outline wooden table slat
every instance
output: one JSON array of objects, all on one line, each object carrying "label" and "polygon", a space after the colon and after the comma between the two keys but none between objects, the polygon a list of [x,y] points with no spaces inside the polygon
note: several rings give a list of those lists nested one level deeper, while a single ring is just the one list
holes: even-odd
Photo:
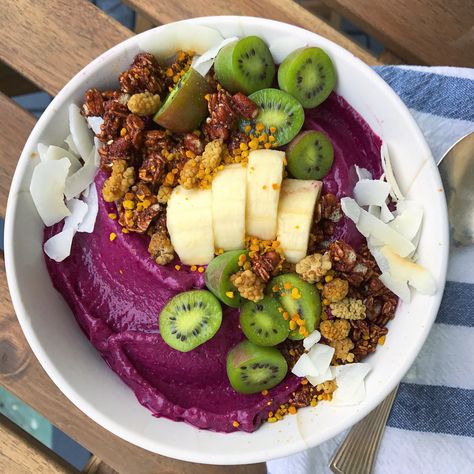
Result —
[{"label": "wooden table slat", "polygon": [[0,437],[1,441],[0,460],[0,472],[4,473],[27,474],[33,473],[38,474],[79,474],[79,472],[58,456],[52,451],[16,425],[4,416],[0,414]]},{"label": "wooden table slat", "polygon": [[423,63],[429,65],[438,65],[474,67],[474,0],[387,0],[383,1],[363,0],[324,0],[326,4],[345,16],[381,42],[394,53],[413,63]]},{"label": "wooden table slat", "polygon": [[104,13],[87,0],[34,0],[2,0],[0,19],[0,30],[2,34],[0,45],[0,59],[21,73],[48,93],[55,95],[75,73],[104,51],[131,36],[132,32]]},{"label": "wooden table slat", "polygon": [[131,6],[156,23],[167,23],[193,17],[216,15],[246,15],[267,18],[297,25],[326,37],[344,47],[371,66],[381,64],[373,55],[315,16],[307,10],[292,0],[241,0],[237,2],[230,2],[226,0],[194,0],[189,2],[170,0],[151,1],[147,0],[124,0]]}]

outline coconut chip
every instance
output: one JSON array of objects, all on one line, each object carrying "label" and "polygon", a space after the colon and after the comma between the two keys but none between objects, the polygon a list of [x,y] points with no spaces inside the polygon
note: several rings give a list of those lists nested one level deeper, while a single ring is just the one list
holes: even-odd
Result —
[{"label": "coconut chip", "polygon": [[365,397],[365,384],[364,380],[371,368],[368,363],[353,363],[340,366],[330,367],[336,381],[337,389],[334,391],[332,400],[336,405],[343,406],[354,405],[360,403]]},{"label": "coconut chip", "polygon": [[46,161],[46,157],[48,149],[48,146],[47,146],[42,143],[38,143],[37,147],[38,153],[39,156],[41,161]]},{"label": "coconut chip", "polygon": [[384,174],[386,181],[390,184],[391,190],[390,194],[392,198],[396,201],[403,200],[404,197],[399,187],[394,174],[388,149],[388,145],[384,142],[381,147],[381,161]]},{"label": "coconut chip", "polygon": [[71,214],[66,206],[64,202],[64,192],[69,169],[71,165],[68,158],[64,158],[57,160],[40,162],[33,171],[30,187],[30,192],[36,208],[42,220],[47,227],[55,224]]},{"label": "coconut chip", "polygon": [[360,206],[375,205],[381,207],[385,205],[390,192],[390,185],[386,182],[380,180],[364,179],[360,179],[356,184],[354,188],[354,197],[356,201]]},{"label": "coconut chip", "polygon": [[67,145],[68,146],[68,150],[76,156],[78,157],[80,156],[78,151],[75,145],[71,135],[70,133],[64,141]]},{"label": "coconut chip", "polygon": [[67,178],[66,185],[64,193],[67,200],[69,200],[75,197],[79,197],[82,192],[93,182],[98,168],[96,164],[98,152],[94,146],[85,161],[85,164],[74,174]]},{"label": "coconut chip", "polygon": [[75,104],[71,104],[69,107],[69,126],[73,142],[81,158],[86,161],[90,154],[93,147],[93,141],[92,134],[88,126],[86,119],[81,115],[79,107]]},{"label": "coconut chip", "polygon": [[303,340],[303,345],[305,349],[305,350],[309,350],[314,344],[318,343],[321,338],[321,334],[318,330],[314,330],[312,333]]},{"label": "coconut chip", "polygon": [[329,368],[331,361],[335,351],[334,348],[324,344],[314,343],[308,353],[302,354],[296,363],[291,372],[300,377],[319,377],[324,376]]},{"label": "coconut chip", "polygon": [[98,196],[95,184],[93,183],[86,189],[87,193],[85,191],[83,194],[84,200],[88,207],[87,212],[79,226],[77,230],[80,232],[92,233],[94,229],[95,224],[98,212]]},{"label": "coconut chip", "polygon": [[90,116],[88,117],[87,118],[87,123],[89,127],[94,133],[95,134],[100,134],[101,130],[101,125],[102,125],[104,121],[102,117],[98,116]]},{"label": "coconut chip", "polygon": [[82,165],[78,158],[71,152],[60,147],[53,145],[48,146],[50,147],[46,147],[46,153],[45,157],[43,161],[52,160],[58,160],[63,158],[67,158],[70,161],[71,165],[69,169],[69,175],[74,174]]}]

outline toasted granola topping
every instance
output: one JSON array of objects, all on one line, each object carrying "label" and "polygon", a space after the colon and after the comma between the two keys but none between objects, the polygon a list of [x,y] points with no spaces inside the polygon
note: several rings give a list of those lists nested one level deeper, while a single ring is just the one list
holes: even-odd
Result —
[{"label": "toasted granola topping", "polygon": [[123,160],[117,160],[112,163],[112,174],[105,182],[102,191],[103,197],[106,202],[113,202],[124,197],[124,196],[135,181],[135,172],[133,167],[128,167],[127,161]]},{"label": "toasted granola topping", "polygon": [[339,302],[331,303],[330,306],[331,312],[333,316],[344,319],[349,320],[360,320],[365,319],[366,315],[366,307],[361,299],[351,298],[345,298]]},{"label": "toasted granola topping", "polygon": [[171,262],[174,258],[174,250],[167,231],[165,227],[160,226],[152,236],[148,247],[148,251],[157,264],[161,265],[165,265]]},{"label": "toasted granola topping", "polygon": [[237,288],[237,290],[242,297],[254,302],[257,302],[264,298],[264,292],[265,284],[252,270],[248,269],[246,270],[240,271],[230,276],[231,283]]},{"label": "toasted granola topping", "polygon": [[104,100],[101,93],[95,88],[92,88],[85,92],[85,101],[83,105],[83,114],[86,116],[102,116],[104,113]]},{"label": "toasted granola topping", "polygon": [[329,341],[329,345],[335,349],[335,352],[333,358],[333,362],[338,360],[342,362],[346,362],[350,363],[354,361],[355,356],[354,353],[350,352],[354,348],[354,344],[352,340],[348,337],[341,340]]},{"label": "toasted granola topping", "polygon": [[341,340],[348,337],[351,327],[351,326],[348,320],[323,320],[320,325],[320,331],[322,336],[329,341]]},{"label": "toasted granola topping", "polygon": [[251,262],[252,270],[266,283],[274,273],[281,265],[282,259],[280,255],[276,251],[272,250],[263,254],[259,252],[254,252],[251,258]]},{"label": "toasted granola topping", "polygon": [[314,283],[320,281],[328,272],[332,268],[331,258],[327,252],[322,255],[318,253],[313,254],[306,257],[296,264],[296,272],[306,281],[310,283]]},{"label": "toasted granola topping", "polygon": [[323,297],[327,299],[331,303],[340,301],[347,296],[349,289],[349,282],[340,278],[334,278],[325,284],[322,290]]},{"label": "toasted granola topping", "polygon": [[338,240],[331,243],[329,247],[330,256],[334,266],[335,270],[343,272],[349,272],[353,269],[357,262],[357,254],[351,246],[345,242],[340,240]]},{"label": "toasted granola topping", "polygon": [[147,91],[143,93],[138,93],[131,96],[127,103],[127,106],[130,112],[139,116],[144,116],[151,115],[157,112],[161,104],[160,94],[153,94]]},{"label": "toasted granola topping", "polygon": [[168,201],[171,195],[173,188],[169,186],[165,185],[161,185],[159,189],[157,195],[157,199],[160,204],[166,204]]},{"label": "toasted granola topping", "polygon": [[120,86],[123,93],[133,94],[148,91],[154,94],[162,92],[164,88],[164,74],[162,69],[153,55],[149,53],[138,53],[135,57],[130,69],[123,72],[119,78]]}]

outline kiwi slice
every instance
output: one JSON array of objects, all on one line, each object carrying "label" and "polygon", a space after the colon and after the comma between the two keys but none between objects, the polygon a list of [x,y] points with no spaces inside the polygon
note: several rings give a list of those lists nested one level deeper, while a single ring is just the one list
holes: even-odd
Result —
[{"label": "kiwi slice", "polygon": [[275,67],[272,56],[268,47],[263,40],[256,36],[249,36],[224,46],[219,52],[214,63],[214,69],[218,80],[224,88],[231,92],[242,92],[248,95],[258,90],[271,86],[275,75]]},{"label": "kiwi slice", "polygon": [[171,347],[182,352],[188,352],[212,338],[218,330],[222,321],[222,309],[220,304],[216,297],[211,293],[205,290],[193,290],[178,294],[169,301],[162,310],[159,316],[159,323],[160,333],[164,341]]},{"label": "kiwi slice", "polygon": [[230,282],[230,276],[242,269],[238,264],[240,256],[249,254],[247,250],[232,250],[224,253],[214,258],[208,265],[205,272],[205,284],[210,291],[225,304],[231,307],[240,307],[242,300],[234,285]]},{"label": "kiwi slice", "polygon": [[283,317],[279,309],[279,304],[272,295],[266,295],[262,300],[256,303],[248,301],[242,306],[240,314],[240,325],[243,332],[250,341],[261,346],[273,346],[282,342],[288,337],[289,331],[289,324]]},{"label": "kiwi slice", "polygon": [[309,47],[296,50],[289,55],[280,66],[278,72],[278,83],[280,88],[289,93],[299,101],[304,108],[312,108],[322,103],[329,95],[335,86],[336,80],[336,74],[334,66],[330,58],[325,51],[320,48],[314,47]]},{"label": "kiwi slice", "polygon": [[[241,121],[240,126],[243,131],[248,124],[253,128],[258,122],[264,125],[267,133],[274,136],[277,139],[273,146],[281,146],[287,144],[297,135],[304,123],[304,110],[300,103],[290,95],[285,92],[278,89],[268,88],[257,91],[249,96],[259,107],[259,112],[257,116],[250,121],[246,120]],[[274,126],[276,131],[272,130]]]},{"label": "kiwi slice", "polygon": [[306,180],[320,180],[328,174],[332,166],[334,159],[334,152],[332,143],[324,133],[317,131],[305,131],[298,135],[289,145],[286,152],[288,164],[288,169],[294,178]]},{"label": "kiwi slice", "polygon": [[206,79],[191,67],[182,77],[169,94],[161,107],[155,115],[153,119],[157,124],[174,132],[181,133],[189,132],[199,127],[199,126],[206,116],[208,111],[205,95],[211,92],[210,86]]},{"label": "kiwi slice", "polygon": [[[319,293],[315,286],[308,283],[301,279],[298,275],[289,273],[277,276],[270,281],[267,288],[275,295],[280,304],[290,317],[297,313],[305,322],[305,326],[310,334],[319,325],[321,313],[321,305]],[[289,339],[296,340],[303,339],[304,335],[300,334],[298,328],[290,332]]]},{"label": "kiwi slice", "polygon": [[226,366],[228,378],[234,390],[240,393],[248,394],[257,393],[263,390],[272,388],[279,384],[284,378],[288,370],[287,362],[278,349],[271,347],[264,347],[258,346],[247,340],[245,340],[236,346],[228,353]]}]

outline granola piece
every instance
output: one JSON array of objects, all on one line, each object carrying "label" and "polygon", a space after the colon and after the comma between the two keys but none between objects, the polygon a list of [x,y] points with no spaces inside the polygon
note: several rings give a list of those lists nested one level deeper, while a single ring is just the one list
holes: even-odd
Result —
[{"label": "granola piece", "polygon": [[158,226],[155,232],[152,234],[150,242],[148,247],[148,251],[157,264],[161,265],[165,265],[171,262],[174,258],[174,250],[168,233],[166,227]]},{"label": "granola piece", "polygon": [[331,303],[330,306],[331,312],[333,316],[344,319],[351,320],[361,320],[366,318],[366,307],[361,299],[351,298],[345,298],[339,302]]},{"label": "granola piece", "polygon": [[182,142],[185,149],[191,151],[195,156],[203,154],[204,149],[204,144],[201,138],[197,134],[193,133],[186,133],[183,138]]},{"label": "granola piece", "polygon": [[322,336],[329,341],[335,341],[345,339],[349,334],[351,327],[349,320],[325,320],[321,322],[319,330],[320,330]]},{"label": "granola piece", "polygon": [[130,69],[123,72],[119,77],[120,88],[122,92],[130,94],[142,93],[147,91],[153,94],[161,93],[164,89],[164,78],[163,71],[154,56],[149,53],[138,53],[135,57]]},{"label": "granola piece", "polygon": [[129,167],[125,160],[117,160],[112,163],[112,174],[105,182],[102,191],[103,197],[106,202],[113,202],[123,197],[134,183],[135,181],[135,172],[133,167]]},{"label": "granola piece", "polygon": [[349,363],[354,362],[355,356],[354,352],[349,352],[355,347],[353,341],[347,337],[341,340],[329,341],[329,345],[335,349],[335,352],[333,356],[333,361],[335,362],[338,360],[342,362],[347,362]]},{"label": "granola piece", "polygon": [[130,141],[133,146],[137,150],[141,148],[143,141],[143,131],[145,127],[145,122],[138,116],[133,114],[129,114],[125,121],[124,127],[120,133],[124,136],[126,140]]},{"label": "granola piece", "polygon": [[349,272],[353,269],[356,264],[357,260],[357,255],[353,248],[348,244],[340,240],[336,240],[329,245],[329,251],[335,270],[343,272]]},{"label": "granola piece", "polygon": [[337,384],[335,380],[329,380],[317,385],[316,384],[316,389],[318,392],[322,392],[328,394],[332,394],[337,388]]},{"label": "granola piece", "polygon": [[373,272],[369,262],[365,261],[362,257],[358,256],[355,266],[349,271],[343,273],[351,285],[357,287],[361,285],[369,279],[373,274]]},{"label": "granola piece", "polygon": [[322,290],[323,297],[327,299],[331,303],[340,301],[347,296],[349,289],[349,281],[339,278],[335,278],[325,284]]},{"label": "granola piece", "polygon": [[124,105],[115,100],[110,100],[103,103],[105,111],[103,117],[104,122],[101,126],[101,131],[98,137],[102,142],[106,143],[111,140],[113,140],[120,136],[120,132],[124,126],[125,120],[129,113],[128,108]]},{"label": "granola piece", "polygon": [[134,114],[140,116],[147,116],[155,114],[158,110],[161,104],[161,99],[159,94],[153,94],[147,91],[142,93],[133,94],[128,101],[127,104],[128,109]]},{"label": "granola piece", "polygon": [[131,141],[127,140],[124,138],[118,138],[117,140],[112,140],[107,144],[99,148],[98,152],[100,157],[101,165],[101,169],[109,169],[113,164],[117,160],[122,160],[126,161],[130,164],[131,161],[133,161],[133,149]]},{"label": "granola piece", "polygon": [[248,269],[246,270],[240,271],[230,276],[230,280],[237,290],[242,297],[254,302],[257,302],[264,298],[264,292],[265,284],[252,270]]},{"label": "granola piece", "polygon": [[339,222],[343,215],[340,202],[335,195],[331,193],[327,193],[321,197],[320,202],[319,200],[320,208],[319,206],[321,217],[322,219],[326,219],[334,223]]},{"label": "granola piece", "polygon": [[295,341],[287,339],[281,343],[278,347],[287,362],[288,366],[288,371],[291,371],[294,366],[300,357],[305,351],[302,340]]},{"label": "granola piece", "polygon": [[161,184],[164,177],[166,173],[166,161],[158,152],[152,152],[147,154],[139,170],[139,178],[144,182],[150,183],[153,185],[157,185]]},{"label": "granola piece", "polygon": [[329,253],[327,252],[322,255],[318,253],[313,254],[306,257],[299,261],[296,265],[296,271],[301,277],[301,278],[310,283],[314,283],[320,281],[327,273],[332,267],[331,259]]},{"label": "granola piece", "polygon": [[158,191],[157,196],[158,203],[163,204],[167,204],[168,201],[171,195],[173,188],[169,186],[165,185],[161,185]]},{"label": "granola piece", "polygon": [[208,104],[208,108],[210,115],[207,119],[203,127],[204,133],[212,140],[218,139],[227,140],[231,131],[236,127],[237,115],[234,111],[232,97],[228,92],[222,89],[214,93],[209,95]]},{"label": "granola piece", "polygon": [[254,252],[251,258],[251,266],[254,273],[258,276],[265,282],[267,282],[281,263],[281,256],[275,251],[270,251],[263,254],[259,252]]},{"label": "granola piece", "polygon": [[87,90],[85,94],[85,101],[82,108],[83,109],[83,113],[86,117],[91,116],[101,116],[105,113],[104,104],[104,100],[101,93],[95,88],[90,88],[92,89]]},{"label": "granola piece", "polygon": [[144,141],[143,145],[147,153],[152,152],[160,152],[165,149],[170,150],[173,146],[172,139],[168,132],[161,130],[148,130],[143,132],[144,134]]},{"label": "granola piece", "polygon": [[258,105],[254,102],[248,97],[240,92],[238,92],[232,96],[233,104],[233,108],[236,113],[241,117],[249,120],[254,118],[258,115],[259,109]]},{"label": "granola piece", "polygon": [[[384,327],[380,327],[377,325],[372,323],[368,323],[359,334],[356,334],[357,328],[353,327],[352,340],[354,341],[355,345],[353,352],[355,357],[355,361],[358,361],[362,359],[370,353],[375,352],[380,341],[388,332],[388,329]],[[358,323],[365,323],[365,321],[352,321],[351,324]],[[358,339],[354,338],[357,335]]]},{"label": "granola piece", "polygon": [[295,392],[293,392],[291,397],[288,402],[288,404],[297,408],[302,408],[310,405],[313,394],[312,395],[310,384],[305,384],[299,386]]}]

